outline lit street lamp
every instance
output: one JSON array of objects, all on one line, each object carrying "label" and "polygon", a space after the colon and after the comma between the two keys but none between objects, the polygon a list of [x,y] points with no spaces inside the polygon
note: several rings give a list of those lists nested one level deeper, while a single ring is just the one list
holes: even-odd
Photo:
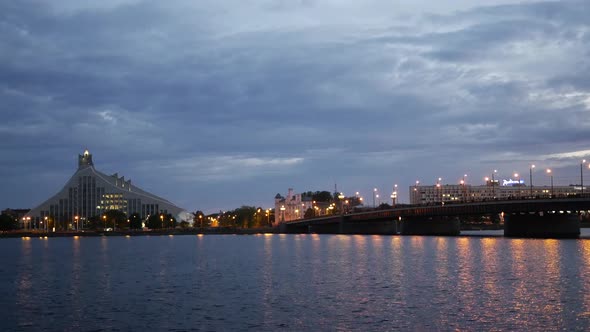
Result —
[{"label": "lit street lamp", "polygon": [[394,186],[393,191],[391,196],[392,200],[392,207],[395,207],[397,196],[397,189],[398,185],[396,184],[394,184]]},{"label": "lit street lamp", "polygon": [[284,222],[285,220],[285,208],[283,204],[280,209],[281,213],[281,221]]},{"label": "lit street lamp", "polygon": [[518,173],[514,173],[514,177],[516,182],[517,182],[517,186],[519,187],[518,190],[518,196],[519,198],[523,195],[522,194],[520,187],[520,182],[519,175]]},{"label": "lit street lamp", "polygon": [[76,216],[74,218],[76,222],[76,231],[79,231],[79,218],[80,217]]},{"label": "lit street lamp", "polygon": [[551,189],[551,193],[550,198],[552,198],[554,197],[554,193],[553,178],[552,170],[551,169],[547,169],[546,171],[550,176]]},{"label": "lit street lamp", "polygon": [[533,165],[531,165],[529,169],[530,175],[530,195],[532,199],[533,193],[533,183],[532,172],[535,167],[534,163]]},{"label": "lit street lamp", "polygon": [[497,170],[494,169],[492,173],[492,199],[493,199],[497,198],[495,196],[495,181],[494,176],[496,172],[497,174]]},{"label": "lit street lamp", "polygon": [[[583,159],[580,165],[580,171],[581,187],[581,191],[582,195],[584,193],[583,176],[583,164],[587,162],[585,161],[587,160]],[[590,168],[590,165],[589,166]]]},{"label": "lit street lamp", "polygon": [[374,188],[373,191],[373,208],[375,208],[375,200],[376,196],[378,197],[377,193],[376,195],[377,189],[378,188]]},{"label": "lit street lamp", "polygon": [[338,197],[340,205],[340,214],[343,215],[344,213],[343,204],[343,200],[345,197],[343,193],[341,193],[343,192],[339,193]]},{"label": "lit street lamp", "polygon": [[44,218],[45,225],[45,229],[47,233],[48,231],[48,218],[46,215]]},{"label": "lit street lamp", "polygon": [[444,196],[442,184],[442,179],[443,178],[439,177],[437,183],[436,182],[436,187],[439,189],[440,193],[439,192],[440,198],[441,205],[444,205]]}]

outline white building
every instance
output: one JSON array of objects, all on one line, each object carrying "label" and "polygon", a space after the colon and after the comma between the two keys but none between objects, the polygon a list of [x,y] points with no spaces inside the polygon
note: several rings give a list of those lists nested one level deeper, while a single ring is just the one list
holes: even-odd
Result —
[{"label": "white building", "polygon": [[581,186],[532,186],[534,187],[526,186],[523,182],[505,181],[502,186],[497,180],[493,186],[490,180],[486,185],[474,186],[462,184],[438,184],[427,186],[422,185],[409,187],[410,204],[429,204],[455,202],[468,202],[494,200],[499,200],[522,199],[530,197],[541,198],[564,197],[581,194]]},{"label": "white building", "polygon": [[305,213],[308,209],[313,208],[313,202],[311,197],[304,196],[301,194],[294,194],[292,188],[289,188],[286,198],[278,194],[275,197],[275,225],[280,223],[299,219],[303,219]]},{"label": "white building", "polygon": [[94,216],[98,216],[109,210],[119,210],[129,215],[139,213],[144,220],[148,215],[160,213],[171,214],[182,220],[186,211],[167,200],[145,191],[132,184],[130,180],[126,180],[123,176],[119,177],[117,173],[110,176],[98,171],[94,168],[91,154],[86,150],[83,155],[79,155],[78,169],[59,192],[38,206],[29,211],[26,216],[29,227],[37,225],[48,218],[55,221],[56,229],[66,229],[72,225],[76,217],[83,221]]}]

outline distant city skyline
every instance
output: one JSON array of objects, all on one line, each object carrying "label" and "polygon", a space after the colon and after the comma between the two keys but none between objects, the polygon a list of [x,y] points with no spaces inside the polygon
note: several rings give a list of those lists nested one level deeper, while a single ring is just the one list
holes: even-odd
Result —
[{"label": "distant city skyline", "polygon": [[[333,190],[370,197],[376,187],[386,203],[396,183],[399,202],[409,202],[408,189],[414,182],[458,184],[467,174],[466,183],[480,184],[496,170],[497,180],[509,179],[516,172],[528,183],[530,171],[536,185],[549,185],[548,167],[557,185],[579,184],[582,159],[590,159],[590,21],[587,1],[524,1],[508,0],[413,2],[379,0],[355,1],[174,1],[109,0],[91,4],[72,0],[53,2],[28,0],[0,3],[0,77],[0,149],[0,208],[32,208],[60,189],[71,175],[79,152],[87,149],[97,156],[97,168],[130,176],[134,183],[190,211],[201,210],[210,213],[246,205],[272,208],[276,193]],[[585,162],[581,170],[590,185],[590,170]]]}]

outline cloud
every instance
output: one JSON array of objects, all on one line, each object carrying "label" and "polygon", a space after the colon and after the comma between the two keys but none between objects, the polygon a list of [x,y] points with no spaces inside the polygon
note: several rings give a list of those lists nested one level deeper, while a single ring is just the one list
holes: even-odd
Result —
[{"label": "cloud", "polygon": [[[516,169],[533,161],[554,161],[546,156],[585,150],[588,144],[590,93],[590,44],[589,7],[582,1],[481,1],[411,2],[375,0],[365,1],[178,1],[174,2],[110,0],[98,3],[26,1],[0,3],[0,94],[2,165],[0,176],[14,178],[14,184],[31,182],[30,173],[58,174],[72,168],[77,153],[88,146],[101,166],[127,175],[171,195],[173,200],[196,204],[186,197],[195,197],[214,207],[240,205],[239,198],[228,198],[234,191],[251,191],[252,181],[267,178],[257,189],[270,197],[287,187],[331,186],[336,180],[344,187],[390,187],[389,181],[410,184],[417,178],[452,178],[467,171],[484,174],[492,167]],[[217,203],[200,193],[227,187],[232,180],[236,185],[219,197],[228,203]],[[8,204],[27,206],[27,196],[0,192]],[[574,159],[562,162],[563,167],[577,163]],[[27,170],[15,178],[19,166]],[[255,197],[261,205],[267,197]]]}]

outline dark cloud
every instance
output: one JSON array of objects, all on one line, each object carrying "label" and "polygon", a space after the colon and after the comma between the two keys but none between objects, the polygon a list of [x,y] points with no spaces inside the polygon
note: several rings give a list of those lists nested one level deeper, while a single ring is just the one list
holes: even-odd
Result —
[{"label": "dark cloud", "polygon": [[[112,0],[100,3],[25,1],[0,3],[0,115],[1,176],[8,184],[0,193],[0,205],[29,207],[58,190],[75,167],[77,153],[88,147],[94,154],[97,167],[106,172],[118,172],[142,186],[189,209],[226,209],[245,204],[270,206],[273,195],[294,186],[297,190],[331,190],[335,182],[349,192],[391,187],[393,181],[407,187],[419,177],[425,183],[440,176],[451,180],[468,171],[478,178],[492,167],[512,171],[532,161],[555,166],[556,159],[547,156],[566,152],[572,166],[586,153],[590,93],[588,77],[590,45],[589,7],[582,1],[548,2],[486,1],[487,6],[467,7],[464,1],[431,8],[418,1],[405,15],[386,1],[326,3],[314,1],[291,2],[174,2]],[[559,167],[569,167],[561,157]],[[37,187],[34,193],[23,188]]]}]

